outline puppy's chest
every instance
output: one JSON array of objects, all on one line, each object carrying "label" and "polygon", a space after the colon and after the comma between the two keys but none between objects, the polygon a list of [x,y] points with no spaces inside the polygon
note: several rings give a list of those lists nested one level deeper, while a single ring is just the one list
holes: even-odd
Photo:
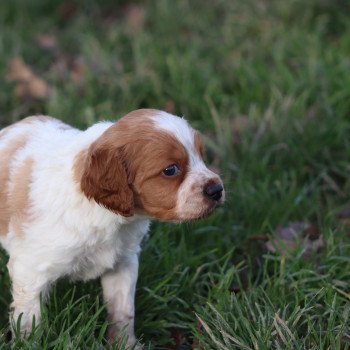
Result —
[{"label": "puppy's chest", "polygon": [[70,276],[73,280],[87,280],[96,278],[102,275],[107,269],[112,269],[117,265],[119,261],[131,254],[138,254],[140,249],[140,244],[144,236],[148,230],[148,223],[139,224],[138,225],[130,224],[122,226],[116,230],[108,231],[97,231],[90,234],[90,236],[77,251],[72,262],[72,268]]},{"label": "puppy's chest", "polygon": [[87,244],[77,249],[71,264],[70,278],[74,280],[89,280],[100,276],[106,270],[114,267],[120,257],[120,254],[122,250],[122,245],[118,243],[118,239],[110,239],[108,240]]}]

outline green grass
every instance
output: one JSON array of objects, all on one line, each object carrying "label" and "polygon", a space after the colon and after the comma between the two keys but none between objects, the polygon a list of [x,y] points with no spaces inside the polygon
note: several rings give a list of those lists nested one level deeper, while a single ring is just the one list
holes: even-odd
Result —
[{"label": "green grass", "polygon": [[[142,107],[166,109],[185,117],[206,136],[208,162],[219,168],[225,181],[227,197],[226,205],[207,220],[180,226],[154,222],[149,239],[144,240],[136,302],[136,332],[149,349],[191,349],[196,347],[202,349],[348,349],[350,345],[350,249],[349,226],[337,218],[337,213],[350,202],[350,5],[339,0],[280,1],[276,0],[137,1],[132,11],[127,1],[75,1],[74,7],[63,1],[30,1],[13,0],[0,3],[0,72],[5,78],[11,58],[20,56],[35,73],[51,86],[50,96],[41,100],[16,97],[14,83],[0,78],[0,125],[4,126],[30,114],[46,113],[82,128],[102,119],[117,119],[130,110]],[[53,289],[47,306],[43,305],[43,322],[27,340],[16,338],[15,343],[19,349],[99,349],[106,347],[105,334],[107,324],[98,281],[73,285],[61,280]],[[283,226],[296,221],[313,223],[324,236],[325,247],[307,259],[302,259],[302,247],[289,258],[267,252],[262,243],[248,238],[257,235],[274,236],[278,224]],[[0,253],[0,349],[8,349],[7,314],[11,298],[5,253]],[[49,34],[58,41],[53,49],[43,48],[37,41],[38,34]],[[114,349],[124,349],[122,341]]]}]

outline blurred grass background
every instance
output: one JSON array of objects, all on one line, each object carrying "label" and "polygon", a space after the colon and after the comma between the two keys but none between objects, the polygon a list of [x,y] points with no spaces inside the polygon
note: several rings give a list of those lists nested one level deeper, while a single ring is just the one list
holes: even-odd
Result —
[{"label": "blurred grass background", "polygon": [[[203,221],[179,226],[154,222],[150,236],[144,243],[136,301],[136,332],[148,349],[348,349],[350,345],[350,264],[349,187],[350,153],[349,130],[350,91],[350,3],[339,0],[280,1],[274,0],[244,0],[114,1],[14,0],[0,2],[0,127],[5,126],[31,114],[48,114],[81,128],[104,119],[115,120],[134,109],[145,107],[159,108],[185,117],[205,135],[208,162],[223,175],[227,192],[227,203],[211,217]],[[43,306],[43,323],[27,340],[14,339],[14,347],[22,349],[100,349],[105,347],[105,314],[98,281],[74,285],[62,280],[53,289],[48,306]],[[8,320],[7,314],[10,302],[10,284],[6,269],[7,255],[0,251],[0,349],[9,349]],[[295,222],[308,227],[295,247],[290,242],[291,228]],[[287,234],[286,249],[267,249],[265,241],[273,242],[282,232]],[[323,241],[319,250],[313,243],[316,239]],[[114,344],[114,349],[123,349],[123,343]]]}]

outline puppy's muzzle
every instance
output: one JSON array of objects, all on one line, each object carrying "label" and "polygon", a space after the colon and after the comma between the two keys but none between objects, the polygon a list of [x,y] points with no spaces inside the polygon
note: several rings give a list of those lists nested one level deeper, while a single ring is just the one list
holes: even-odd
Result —
[{"label": "puppy's muzzle", "polygon": [[206,197],[211,200],[218,201],[222,198],[222,194],[224,189],[222,184],[211,184],[206,186],[203,192]]}]

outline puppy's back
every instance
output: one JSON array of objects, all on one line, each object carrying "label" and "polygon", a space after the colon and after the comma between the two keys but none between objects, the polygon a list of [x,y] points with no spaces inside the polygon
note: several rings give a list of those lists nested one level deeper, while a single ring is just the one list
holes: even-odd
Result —
[{"label": "puppy's back", "polygon": [[[9,231],[10,227],[15,231],[20,231],[20,223],[26,214],[26,210],[30,188],[32,171],[35,161],[35,157],[41,153],[45,153],[45,149],[50,148],[50,134],[57,136],[61,133],[73,129],[57,120],[46,116],[38,116],[34,117],[29,117],[0,131],[0,242],[6,247],[5,242],[5,238]],[[46,139],[46,143],[42,141]]]}]

